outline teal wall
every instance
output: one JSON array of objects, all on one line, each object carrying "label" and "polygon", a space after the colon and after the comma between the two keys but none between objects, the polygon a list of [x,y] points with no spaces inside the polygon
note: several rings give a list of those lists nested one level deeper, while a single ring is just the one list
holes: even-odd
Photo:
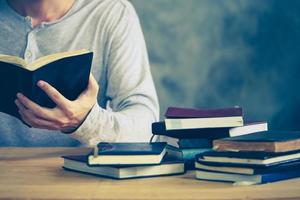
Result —
[{"label": "teal wall", "polygon": [[168,106],[207,107],[224,107],[238,105],[243,106],[246,119],[251,120],[268,120],[271,129],[300,129],[300,96],[299,91],[300,69],[300,1],[294,0],[210,0],[131,0],[138,12],[144,32],[148,48],[154,78],[160,101],[161,117]]}]

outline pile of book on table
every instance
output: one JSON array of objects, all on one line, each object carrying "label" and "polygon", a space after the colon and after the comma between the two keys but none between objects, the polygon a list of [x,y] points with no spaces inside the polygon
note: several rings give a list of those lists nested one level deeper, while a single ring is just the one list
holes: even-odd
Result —
[{"label": "pile of book on table", "polygon": [[235,136],[243,135],[256,132],[268,130],[267,122],[262,121],[252,122],[244,122],[242,107],[236,107],[216,109],[199,109],[189,108],[169,107],[165,113],[165,120],[160,122],[156,122],[152,124],[152,133],[161,137],[160,141],[167,141],[169,144],[178,148],[182,151],[185,162],[186,169],[194,169],[195,157],[197,154],[211,150],[212,146],[212,141],[216,139]]},{"label": "pile of book on table", "polygon": [[258,184],[278,181],[298,177],[300,177],[300,132],[288,131],[265,131],[256,133],[240,136],[215,140],[213,143],[214,150],[203,153],[196,156],[196,178],[200,179],[218,181],[225,181],[234,182],[238,184]]},{"label": "pile of book on table", "polygon": [[64,160],[64,164],[63,168],[68,170],[95,175],[119,179],[157,176],[181,174],[184,173],[184,163],[182,157],[182,153],[175,148],[167,145],[167,143],[161,142],[154,143],[99,143],[91,153],[87,155],[75,155],[63,156]]}]

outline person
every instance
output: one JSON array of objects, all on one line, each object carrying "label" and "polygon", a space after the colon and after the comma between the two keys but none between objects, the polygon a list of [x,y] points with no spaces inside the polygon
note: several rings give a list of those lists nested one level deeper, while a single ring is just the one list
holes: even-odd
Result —
[{"label": "person", "polygon": [[[0,146],[92,146],[100,142],[144,142],[149,141],[151,134],[151,123],[158,120],[159,108],[156,92],[151,74],[145,42],[138,17],[132,5],[126,0],[29,0],[6,0],[0,2],[0,53],[22,57],[29,63],[41,57],[54,53],[82,49],[93,51],[92,73],[86,90],[75,101],[70,101],[60,94],[56,89],[46,82],[39,80],[37,84],[57,105],[52,109],[42,107],[29,99],[21,93],[16,94],[16,99],[15,103],[24,122],[33,127],[29,128],[20,121],[4,113],[0,113]],[[3,93],[1,98],[6,98]]]}]

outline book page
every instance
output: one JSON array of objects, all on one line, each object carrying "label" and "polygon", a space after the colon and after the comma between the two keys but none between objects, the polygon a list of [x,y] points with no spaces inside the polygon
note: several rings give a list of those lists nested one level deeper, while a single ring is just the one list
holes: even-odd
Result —
[{"label": "book page", "polygon": [[27,64],[25,60],[21,58],[16,56],[12,56],[8,55],[0,54],[0,61],[13,64],[19,66],[23,68],[27,68]]},{"label": "book page", "polygon": [[30,71],[33,71],[41,67],[57,60],[69,57],[85,54],[91,52],[85,49],[80,49],[82,50],[77,50],[66,52],[57,53],[46,56],[44,56],[38,59],[32,63],[31,64],[27,63],[24,59],[16,56],[12,56],[8,55],[0,54],[0,61],[16,65],[17,66],[21,67]]}]

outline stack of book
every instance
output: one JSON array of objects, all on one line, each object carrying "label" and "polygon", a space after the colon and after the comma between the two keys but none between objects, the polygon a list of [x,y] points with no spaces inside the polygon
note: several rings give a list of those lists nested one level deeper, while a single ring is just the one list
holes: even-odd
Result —
[{"label": "stack of book", "polygon": [[239,184],[258,184],[272,182],[296,177],[300,177],[300,132],[284,131],[266,131],[240,136],[215,140],[213,143],[213,150],[208,152],[202,153],[196,156],[196,178],[206,180],[235,182]]},{"label": "stack of book", "polygon": [[143,177],[147,177],[180,174],[184,173],[184,163],[182,159],[182,153],[175,148],[167,145],[166,143],[160,142],[155,143],[100,143],[95,147],[94,151],[87,155],[77,155],[63,156],[64,160],[64,164],[63,168],[67,170],[101,176],[117,179],[123,179]]},{"label": "stack of book", "polygon": [[216,109],[199,109],[187,108],[169,107],[165,114],[166,120],[159,122],[152,123],[152,134],[160,136],[164,139],[159,141],[166,141],[170,144],[178,148],[183,152],[183,156],[186,164],[186,169],[194,169],[195,155],[206,151],[210,151],[212,147],[212,141],[215,139],[243,135],[260,131],[264,131],[268,129],[267,122],[260,121],[258,122],[244,122],[242,107],[236,107]]}]

